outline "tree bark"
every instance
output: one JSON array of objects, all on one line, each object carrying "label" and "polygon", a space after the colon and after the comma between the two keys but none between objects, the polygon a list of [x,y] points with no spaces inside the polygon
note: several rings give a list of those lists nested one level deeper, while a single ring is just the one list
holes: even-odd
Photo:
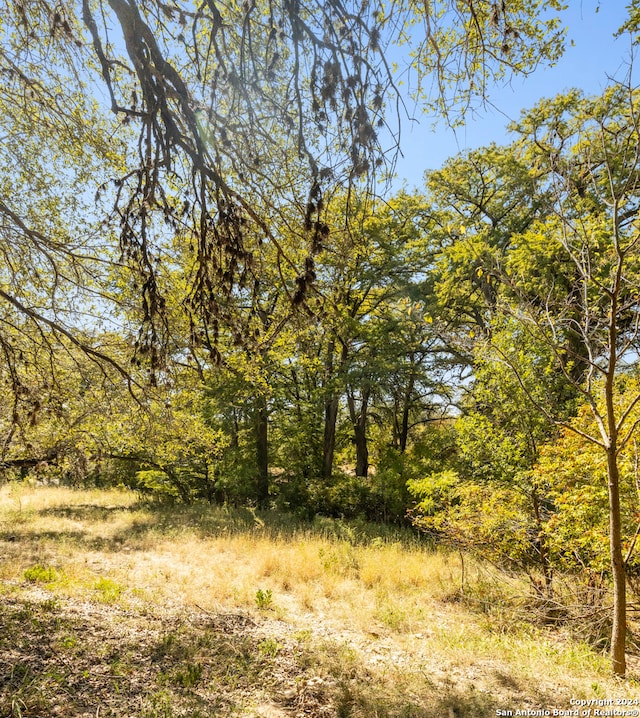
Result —
[{"label": "tree bark", "polygon": [[[324,404],[324,423],[323,450],[321,472],[321,477],[326,480],[330,479],[333,473],[333,463],[335,451],[337,418],[339,410],[339,395],[332,386],[332,382],[334,375],[334,363],[335,341],[331,340],[328,345],[325,366],[324,388],[328,390]],[[343,344],[340,356],[339,367],[343,366],[347,360],[348,352],[347,344]]]},{"label": "tree bark", "polygon": [[545,590],[547,597],[551,597],[553,592],[553,575],[543,529],[542,518],[540,512],[540,503],[537,491],[533,489],[531,495],[537,531],[537,541],[536,541],[540,559],[540,563],[544,579]]},{"label": "tree bark", "polygon": [[613,619],[611,643],[611,653],[613,673],[624,678],[626,670],[626,570],[622,554],[622,537],[618,457],[618,425],[616,413],[614,384],[618,360],[617,352],[619,299],[622,284],[621,280],[624,255],[619,250],[617,237],[616,247],[618,262],[615,279],[610,296],[608,339],[609,357],[604,390],[605,397],[607,437],[606,442],[608,491],[609,505],[609,534],[613,587]]},{"label": "tree bark", "polygon": [[177,472],[171,467],[164,467],[162,470],[166,473],[170,481],[177,490],[183,503],[188,505],[192,503],[191,491],[189,485],[180,479]]},{"label": "tree bark", "polygon": [[236,409],[234,408],[232,411],[232,416],[230,428],[230,449],[239,449],[239,423]]},{"label": "tree bark", "polygon": [[266,398],[259,395],[256,399],[257,404],[254,422],[254,426],[256,446],[256,499],[260,508],[267,508],[269,500],[268,450],[268,414]]},{"label": "tree bark", "polygon": [[368,403],[370,396],[370,389],[361,389],[361,401],[359,411],[356,406],[355,398],[351,392],[348,392],[347,397],[351,419],[354,431],[354,440],[356,451],[356,476],[367,478],[368,474],[369,463],[368,460],[368,448],[366,432],[367,426],[367,419]]},{"label": "tree bark", "polygon": [[323,448],[323,454],[321,472],[322,478],[327,480],[331,478],[333,471],[333,462],[335,450],[337,416],[338,416],[339,400],[338,396],[334,394],[325,400],[324,425]]},{"label": "tree bark", "polygon": [[609,532],[613,587],[613,621],[611,643],[611,654],[613,671],[617,675],[624,677],[626,670],[626,571],[622,551],[622,537],[619,486],[619,473],[615,441],[607,450],[608,489],[609,497]]},{"label": "tree bark", "polygon": [[368,456],[368,449],[366,433],[366,422],[359,420],[354,427],[354,432],[356,451],[356,476],[360,477],[367,478],[369,465]]},{"label": "tree bark", "polygon": [[58,455],[58,450],[57,449],[47,452],[46,456],[35,458],[37,457],[4,460],[0,461],[0,469],[16,468],[25,469],[33,468],[41,464],[57,463]]},{"label": "tree bark", "polygon": [[413,352],[409,354],[412,370],[406,387],[403,396],[402,416],[399,434],[399,449],[401,453],[405,453],[408,439],[410,410],[411,406],[411,401],[415,385],[415,374],[413,370],[415,363],[415,356]]}]

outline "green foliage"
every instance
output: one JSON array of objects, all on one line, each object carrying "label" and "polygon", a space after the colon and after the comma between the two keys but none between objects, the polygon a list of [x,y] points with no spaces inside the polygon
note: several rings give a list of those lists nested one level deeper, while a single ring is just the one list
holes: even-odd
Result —
[{"label": "green foliage", "polygon": [[[0,124],[7,141],[0,150],[0,250],[4,260],[0,272],[0,469],[5,479],[30,478],[76,486],[122,484],[161,501],[275,506],[301,516],[403,522],[409,509],[416,526],[507,567],[542,573],[550,592],[553,570],[607,575],[607,543],[625,550],[624,571],[640,573],[635,543],[639,521],[633,502],[637,476],[634,436],[640,390],[629,367],[637,361],[640,264],[638,233],[638,90],[618,82],[591,99],[574,90],[540,102],[512,125],[516,142],[466,152],[426,175],[425,195],[403,192],[381,201],[357,182],[383,161],[373,120],[384,126],[395,83],[381,57],[384,44],[413,39],[416,23],[425,21],[425,42],[411,51],[418,82],[435,77],[436,96],[421,99],[444,110],[484,95],[488,81],[558,57],[563,41],[555,16],[561,2],[431,3],[426,9],[402,2],[374,10],[311,2],[308,23],[286,5],[227,6],[221,23],[212,4],[196,12],[155,2],[96,3],[52,11],[47,4],[10,4],[0,23],[0,58],[8,69],[0,95]],[[98,82],[105,82],[117,122],[89,94]],[[119,584],[100,578],[94,589],[106,601],[118,600]],[[25,580],[51,582],[57,577],[39,564],[25,571]],[[124,32],[123,58],[113,56],[112,26]],[[185,688],[198,684],[196,668],[173,678]],[[358,572],[344,557],[327,557],[328,565]],[[627,30],[638,33],[638,8],[632,2]],[[258,590],[255,605],[268,609],[272,591]],[[176,41],[192,21],[193,43]],[[607,535],[619,518],[623,536]],[[91,183],[108,204],[89,197]],[[356,35],[346,28],[359,16]]]},{"label": "green foliage", "polygon": [[171,695],[166,689],[155,691],[148,696],[143,707],[142,718],[174,718],[175,714],[173,707],[173,703]]},{"label": "green foliage", "polygon": [[100,577],[95,583],[93,587],[102,602],[108,604],[116,602],[120,598],[125,588],[119,583],[112,579],[104,577]]},{"label": "green foliage", "polygon": [[512,148],[493,145],[449,159],[440,170],[430,172],[426,175],[428,198],[434,208],[430,221],[428,241],[435,255],[432,276],[435,303],[434,315],[449,326],[454,327],[459,335],[450,337],[468,351],[474,337],[486,334],[495,315],[500,292],[504,290],[500,269],[505,257],[510,254],[513,240],[538,217],[545,216],[545,198],[537,193],[537,182],[528,165]]},{"label": "green foliage", "polygon": [[537,558],[535,548],[536,535],[533,513],[526,495],[505,486],[498,486],[471,481],[461,481],[456,473],[449,470],[411,482],[409,488],[418,501],[412,513],[415,525],[454,546],[465,549],[509,570],[526,570],[535,565]]},{"label": "green foliage", "polygon": [[26,569],[23,574],[26,581],[37,583],[51,583],[55,581],[59,578],[59,573],[53,567],[44,566],[41,564],[37,564]]},{"label": "green foliage", "polygon": [[156,496],[163,497],[168,497],[175,499],[179,499],[179,493],[177,488],[166,472],[158,470],[140,470],[135,473],[136,486],[144,493],[152,493]]},{"label": "green foliage", "polygon": [[351,545],[347,544],[335,546],[325,550],[321,548],[319,552],[319,556],[322,561],[322,565],[325,571],[341,576],[357,578],[359,574],[360,564],[358,558]]},{"label": "green foliage", "polygon": [[[535,469],[534,480],[544,486],[553,507],[545,526],[546,541],[555,563],[563,570],[580,573],[584,571],[587,576],[609,574],[609,513],[606,457],[600,448],[568,427],[563,430],[557,440],[544,446]],[[638,443],[632,440],[619,454],[623,541],[627,568],[631,577],[640,573],[640,558],[633,539],[640,522],[637,510],[638,492]],[[623,376],[618,383],[617,403],[623,406],[638,392],[638,379],[635,375]],[[583,405],[571,424],[573,429],[590,434],[598,431],[589,405]],[[631,420],[636,421],[637,412],[633,412]]]},{"label": "green foliage", "polygon": [[259,610],[270,610],[273,606],[273,595],[271,589],[264,590],[262,589],[257,589],[255,596],[255,601],[256,605]]},{"label": "green foliage", "polygon": [[266,658],[276,658],[277,656],[284,647],[277,641],[273,639],[269,638],[260,642],[257,647],[260,654]]},{"label": "green foliage", "polygon": [[189,663],[176,670],[172,677],[174,683],[184,688],[191,688],[199,684],[202,678],[203,672],[203,666],[199,663]]},{"label": "green foliage", "polygon": [[[431,524],[430,520],[445,510],[459,503],[460,497],[457,490],[460,480],[456,472],[452,470],[448,470],[433,474],[420,479],[412,479],[407,482],[408,491],[418,500],[414,508],[414,515],[421,515],[416,520],[421,527],[426,528]],[[438,522],[434,521],[432,526],[436,528]]]},{"label": "green foliage", "polygon": [[[518,0],[505,5],[489,4],[473,7],[465,2],[456,3],[453,7],[445,2],[432,2],[427,9],[430,23],[434,23],[431,41],[421,45],[415,52],[414,64],[419,73],[420,85],[419,95],[431,107],[446,115],[453,124],[462,120],[453,113],[461,100],[468,106],[474,104],[474,100],[483,99],[490,84],[510,73],[529,73],[535,66],[537,53],[541,50],[546,59],[553,63],[561,55],[564,48],[564,34],[559,17],[554,12],[566,7],[560,0],[550,2]],[[461,44],[470,48],[462,66],[473,74],[473,80],[468,86],[460,83],[460,65],[451,58],[459,52]],[[434,97],[431,86],[434,74],[441,90]],[[431,52],[437,47],[435,55]]]},{"label": "green foliage", "polygon": [[408,487],[417,502],[411,513],[414,524],[459,547],[464,548],[507,568],[541,572],[550,576],[549,556],[541,542],[550,499],[543,485],[535,481],[532,472],[539,455],[540,447],[553,436],[553,428],[541,413],[522,409],[536,402],[554,402],[558,410],[565,403],[567,413],[572,409],[571,394],[566,385],[552,370],[554,358],[548,348],[534,333],[523,331],[517,322],[506,320],[492,322],[490,342],[477,342],[474,385],[469,395],[467,411],[453,423],[451,442],[455,448],[445,460],[409,482]]}]

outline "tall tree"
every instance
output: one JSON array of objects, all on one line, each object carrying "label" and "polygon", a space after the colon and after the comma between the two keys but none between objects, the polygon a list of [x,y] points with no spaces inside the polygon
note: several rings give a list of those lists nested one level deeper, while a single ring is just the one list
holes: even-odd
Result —
[{"label": "tall tree", "polygon": [[[387,202],[372,202],[366,195],[350,198],[344,195],[335,199],[327,214],[331,230],[324,250],[318,257],[317,285],[324,302],[324,325],[327,330],[327,349],[325,357],[325,373],[333,372],[335,378],[326,381],[324,473],[329,476],[340,394],[344,396],[353,434],[355,452],[356,476],[367,477],[369,467],[368,420],[375,401],[379,402],[388,386],[386,378],[391,366],[398,369],[406,352],[398,346],[401,328],[412,320],[405,311],[412,301],[408,297],[429,261],[419,241],[425,209],[421,197],[401,193]],[[394,310],[404,298],[404,313]]]},{"label": "tall tree", "polygon": [[[609,543],[613,589],[613,620],[611,650],[614,673],[625,675],[626,597],[626,568],[623,556],[619,456],[635,434],[637,423],[633,411],[640,401],[640,392],[619,394],[616,381],[636,363],[639,346],[640,306],[637,288],[640,278],[640,122],[638,118],[640,95],[629,83],[611,85],[600,97],[586,98],[576,91],[541,103],[523,115],[515,128],[522,136],[521,152],[545,186],[552,201],[550,217],[522,234],[505,265],[503,277],[516,301],[513,317],[552,349],[558,368],[590,407],[597,433],[560,420],[551,406],[535,403],[546,416],[598,446],[605,456],[609,506]],[[531,255],[546,256],[548,244],[555,245],[565,258],[551,273],[543,273],[531,280]],[[505,353],[501,356],[516,369]]]},{"label": "tall tree", "polygon": [[537,176],[531,173],[526,161],[510,148],[493,145],[459,155],[447,161],[441,169],[426,173],[427,201],[430,207],[429,231],[426,235],[428,249],[434,256],[434,268],[424,293],[433,293],[434,309],[445,337],[449,336],[452,350],[458,345],[462,354],[471,359],[465,342],[458,339],[471,333],[479,336],[488,334],[498,301],[500,277],[493,269],[502,264],[510,249],[514,237],[526,230],[536,218],[545,216],[546,199],[538,186]]},{"label": "tall tree", "polygon": [[[253,276],[254,249],[246,234],[260,235],[276,248],[281,262],[294,265],[299,280],[291,299],[302,301],[313,278],[313,258],[321,246],[325,227],[320,216],[325,189],[370,178],[395,152],[400,101],[386,52],[392,42],[418,44],[413,68],[422,77],[437,76],[437,96],[449,107],[448,87],[463,106],[473,98],[484,98],[490,78],[510,72],[530,72],[540,60],[554,61],[563,47],[557,18],[542,17],[542,1],[483,4],[435,0],[419,7],[401,0],[384,9],[371,3],[309,0],[302,2],[256,0],[245,4],[205,2],[116,0],[25,3],[21,0],[5,0],[0,5],[4,31],[0,57],[2,70],[13,79],[14,97],[27,96],[41,123],[48,118],[56,138],[62,126],[85,134],[89,125],[77,109],[101,86],[113,116],[112,134],[119,136],[129,128],[137,138],[128,142],[127,160],[113,176],[113,223],[118,231],[122,256],[137,273],[143,329],[139,344],[153,368],[159,366],[168,337],[167,305],[156,270],[167,259],[164,238],[172,232],[188,235],[194,250],[186,306],[200,328],[214,336],[223,316],[224,297]],[[279,239],[283,225],[290,223],[291,206],[296,209],[295,223],[306,246],[306,260],[291,255]],[[79,90],[77,102],[67,94],[69,86]],[[61,87],[65,88],[63,107],[58,101]],[[559,10],[559,0],[543,4]]]}]

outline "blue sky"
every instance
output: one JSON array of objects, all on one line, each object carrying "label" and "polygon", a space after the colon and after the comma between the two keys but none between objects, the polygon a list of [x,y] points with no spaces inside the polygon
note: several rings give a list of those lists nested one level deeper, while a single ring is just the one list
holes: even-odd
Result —
[{"label": "blue sky", "polygon": [[515,78],[507,85],[492,88],[488,98],[495,108],[488,107],[477,112],[465,126],[454,131],[442,124],[434,128],[432,118],[421,117],[418,122],[403,121],[402,156],[398,159],[396,179],[392,185],[397,189],[405,185],[409,189],[421,187],[423,174],[426,169],[437,168],[449,157],[463,150],[483,146],[493,142],[502,143],[510,141],[505,128],[509,121],[518,117],[521,110],[531,106],[541,98],[552,96],[573,87],[581,88],[588,94],[598,94],[608,83],[608,77],[624,78],[630,58],[631,43],[628,35],[615,39],[613,35],[626,19],[626,6],[629,0],[569,0],[570,7],[561,14],[568,30],[565,54],[554,68],[542,68],[527,78]]}]

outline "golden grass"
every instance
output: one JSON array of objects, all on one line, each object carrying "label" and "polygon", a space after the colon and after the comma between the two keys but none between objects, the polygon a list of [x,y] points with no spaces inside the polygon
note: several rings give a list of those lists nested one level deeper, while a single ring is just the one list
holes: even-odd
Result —
[{"label": "golden grass", "polygon": [[[491,697],[497,707],[530,706],[568,708],[569,699],[622,695],[620,690],[638,693],[637,676],[627,681],[623,690],[609,675],[607,658],[555,630],[524,622],[511,608],[511,598],[526,593],[526,583],[516,578],[507,583],[496,573],[465,558],[463,594],[461,557],[397,538],[371,538],[337,524],[333,536],[327,520],[318,527],[290,524],[280,517],[257,517],[249,512],[210,507],[153,507],[138,503],[136,495],[122,491],[84,491],[14,485],[0,487],[0,538],[5,556],[0,566],[0,586],[3,594],[37,583],[58,597],[158,611],[166,607],[197,607],[206,612],[246,612],[267,627],[270,621],[284,621],[295,635],[309,636],[314,659],[328,673],[344,671],[355,661],[378,686],[379,695],[416,693],[424,704],[428,691],[472,691]],[[370,696],[353,689],[346,715],[359,716],[373,710]],[[270,592],[268,605],[259,605],[258,592]],[[472,708],[457,708],[459,715],[472,715]],[[265,644],[276,655],[279,643]]]}]

